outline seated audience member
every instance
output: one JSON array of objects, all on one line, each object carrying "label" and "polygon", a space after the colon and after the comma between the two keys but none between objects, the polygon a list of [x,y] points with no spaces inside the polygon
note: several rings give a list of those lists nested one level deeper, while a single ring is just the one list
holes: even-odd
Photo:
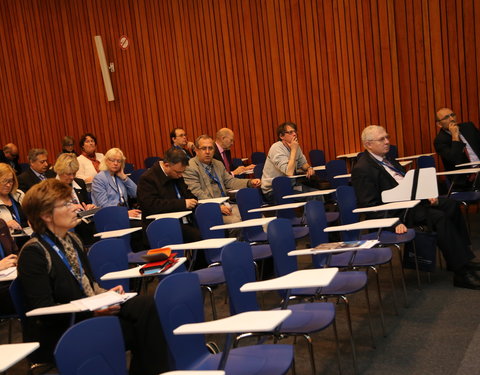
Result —
[{"label": "seated audience member", "polygon": [[[457,118],[455,113],[449,108],[440,108],[436,114],[436,121],[437,125],[440,129],[434,141],[435,150],[441,157],[445,170],[449,171],[457,169],[455,165],[473,162],[477,162],[480,166],[480,131],[472,122],[456,123]],[[455,190],[461,190],[470,189],[474,180],[474,176],[466,174],[455,175]]]},{"label": "seated audience member", "polygon": [[[71,202],[71,187],[55,179],[49,179],[33,187],[26,195],[23,202],[24,209],[35,234],[22,248],[18,260],[18,278],[24,297],[27,310],[67,303],[74,300],[105,292],[94,280],[85,250],[79,238],[71,232],[78,222],[75,210]],[[99,310],[74,314],[77,322],[93,316],[108,315],[117,315],[120,320],[126,346],[132,353],[130,374],[148,374],[153,375],[168,370],[167,350],[160,324],[152,298],[145,296],[137,296],[120,305],[115,305]],[[70,324],[70,314],[58,314],[32,317],[28,318],[24,334],[27,341],[40,341],[40,348],[32,354],[32,359],[39,362],[53,362],[53,351],[58,340]],[[111,289],[119,293],[125,293],[120,285]]]},{"label": "seated audience member", "polygon": [[193,142],[188,141],[186,133],[184,129],[180,128],[174,128],[170,133],[170,137],[172,148],[182,150],[187,157],[189,159],[195,156],[194,146]]},{"label": "seated audience member", "polygon": [[214,159],[215,159],[223,163],[227,171],[234,176],[240,175],[247,170],[252,170],[256,166],[253,164],[249,165],[248,167],[240,166],[233,170],[233,166],[230,149],[234,142],[234,135],[233,131],[227,128],[222,128],[216,133],[215,148]]},{"label": "seated audience member", "polygon": [[[129,207],[128,198],[136,198],[137,188],[136,184],[124,173],[125,162],[126,158],[121,150],[117,148],[113,148],[108,150],[99,166],[100,172],[94,178],[92,184],[92,201],[97,207],[120,206]],[[128,216],[139,216],[142,211],[135,209],[131,209]]]},{"label": "seated audience member", "polygon": [[[227,172],[223,164],[217,160],[213,159],[214,151],[214,141],[209,135],[202,135],[195,140],[196,152],[196,157],[189,160],[189,164],[184,173],[184,179],[190,191],[199,199],[218,198],[218,197],[227,196],[227,191],[239,189],[247,187],[259,187],[261,183],[259,179],[239,179],[234,177]],[[231,223],[241,221],[240,214],[237,206],[226,203],[221,205],[221,209],[225,223]]]},{"label": "seated audience member", "polygon": [[49,169],[48,156],[48,152],[44,149],[40,149],[34,148],[29,151],[28,156],[30,167],[18,176],[19,189],[26,193],[32,186],[48,178],[55,178],[55,173]]},{"label": "seated audience member", "polygon": [[[156,163],[142,175],[139,181],[137,192],[137,197],[142,213],[143,224],[145,229],[152,220],[147,220],[146,217],[153,214],[191,210],[195,209],[197,202],[196,198],[190,191],[185,183],[182,175],[184,172],[188,163],[187,157],[183,151],[175,148],[171,148],[165,154],[163,160]],[[201,238],[199,231],[186,217],[182,222],[182,229],[184,242],[191,242],[200,240]]]},{"label": "seated audience member", "polygon": [[[470,249],[469,238],[467,228],[457,202],[443,198],[432,198],[422,202],[414,208],[409,210],[406,219],[395,227],[395,232],[400,234],[407,232],[407,227],[430,226],[433,231],[437,233],[438,245],[445,257],[448,269],[454,272],[454,286],[475,289],[480,289],[480,280],[478,272],[480,264],[472,262],[474,255]],[[395,160],[389,160],[386,156],[390,148],[389,136],[382,126],[372,125],[364,129],[362,133],[362,141],[366,150],[356,163],[352,171],[352,182],[356,195],[359,207],[368,207],[382,204],[381,193],[385,190],[389,190],[397,186],[403,178],[405,171],[401,165]],[[368,219],[384,217],[385,213],[381,212],[372,212],[367,215]],[[395,212],[390,216],[403,218],[404,212]]]},{"label": "seated audience member", "polygon": [[73,137],[69,136],[65,136],[62,140],[62,149],[61,154],[64,153],[70,153],[75,155],[76,156],[77,155],[74,148],[74,141]]},{"label": "seated audience member", "polygon": [[0,163],[5,163],[11,166],[14,170],[18,176],[21,172],[21,168],[19,164],[19,156],[18,149],[16,145],[12,143],[9,143],[4,146],[2,150],[0,150]]},{"label": "seated audience member", "polygon": [[[271,146],[263,168],[262,181],[262,191],[266,201],[272,203],[273,199],[272,181],[275,177],[284,176],[292,176],[298,174],[306,174],[307,180],[315,180],[316,178],[314,170],[308,163],[299,145],[297,135],[297,125],[291,122],[285,122],[277,127],[277,131],[278,141]],[[302,186],[302,190],[308,190],[308,187]]]},{"label": "seated audience member", "polygon": [[[9,315],[15,313],[15,309],[12,302],[10,297],[9,290],[10,282],[0,282],[0,315]],[[10,254],[0,259],[0,271],[6,270],[11,267],[15,267],[17,264],[17,254]]]},{"label": "seated audience member", "polygon": [[[72,153],[63,153],[58,157],[54,167],[54,170],[57,174],[56,178],[61,181],[72,187],[72,197],[71,201],[76,212],[88,210],[95,208],[96,206],[91,203],[84,180],[74,177],[79,168],[77,157]],[[93,236],[95,232],[94,222],[86,223],[81,221],[75,230],[85,244],[89,245],[93,243]]]},{"label": "seated audience member", "polygon": [[103,159],[105,155],[96,152],[97,145],[97,141],[95,136],[91,133],[87,133],[82,135],[79,142],[80,147],[82,151],[80,156],[78,156],[79,168],[76,177],[84,180],[88,184],[92,183],[94,177],[100,170],[100,163]]},{"label": "seated audience member", "polygon": [[18,184],[17,177],[13,169],[8,165],[0,162],[0,218],[5,221],[11,232],[17,231],[21,231],[23,228],[28,226],[27,219],[23,212],[21,205],[24,195],[22,191],[18,189]]}]

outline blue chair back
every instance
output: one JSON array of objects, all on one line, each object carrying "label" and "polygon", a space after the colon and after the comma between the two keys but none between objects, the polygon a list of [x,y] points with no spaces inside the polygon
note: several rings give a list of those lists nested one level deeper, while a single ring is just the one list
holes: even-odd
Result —
[{"label": "blue chair back", "polygon": [[151,156],[144,159],[144,163],[145,169],[148,169],[152,167],[155,163],[156,162],[160,160],[161,158],[157,156]]},{"label": "blue chair back", "polygon": [[386,157],[391,159],[393,160],[397,158],[398,156],[398,149],[396,145],[394,145],[390,144],[390,148],[387,154],[386,153]]},{"label": "blue chair back", "polygon": [[283,276],[297,270],[297,262],[296,257],[287,256],[288,252],[295,250],[296,247],[294,235],[291,221],[287,219],[275,219],[269,223],[267,230],[268,239],[272,252],[276,276]]},{"label": "blue chair back", "polygon": [[258,163],[260,164],[256,164],[254,168],[254,177],[257,178],[261,179],[262,177],[264,165],[264,163]]},{"label": "blue chair back", "polygon": [[[276,204],[280,204],[295,203],[294,199],[284,199],[283,196],[288,195],[294,194],[294,191],[292,185],[293,180],[285,176],[278,176],[273,179],[272,183],[272,187],[274,200]],[[293,209],[288,209],[286,210],[281,210],[277,211],[277,217],[282,218],[292,219],[295,217],[295,213]]]},{"label": "blue chair back", "polygon": [[252,152],[251,156],[251,160],[253,164],[258,165],[256,164],[261,164],[265,163],[266,159],[266,155],[265,152]]},{"label": "blue chair back", "polygon": [[[260,189],[252,188],[243,188],[238,191],[236,197],[237,203],[241,217],[243,221],[262,217],[261,213],[258,212],[254,213],[249,213],[248,211],[254,208],[258,208],[262,206],[263,202],[261,194]],[[258,226],[252,227],[243,228],[243,235],[246,241],[252,241],[252,239],[257,238],[261,235],[264,236],[264,232],[262,226]]]},{"label": "blue chair back", "polygon": [[257,302],[255,292],[241,292],[240,287],[246,283],[256,281],[254,262],[250,245],[245,242],[235,242],[224,247],[222,253],[222,264],[227,285],[231,314],[236,314],[248,311],[254,311],[259,310],[259,306]]},{"label": "blue chair back", "polygon": [[[128,211],[127,207],[121,206],[111,206],[102,208],[94,214],[94,220],[96,231],[100,232],[116,230],[130,228],[130,223],[128,215]],[[131,250],[130,242],[131,234],[120,237],[124,241],[128,251],[132,251]]]},{"label": "blue chair back", "polygon": [[201,292],[199,279],[196,274],[185,272],[171,275],[161,280],[155,292],[154,297],[158,315],[162,326],[163,333],[169,348],[169,352],[172,358],[172,367],[176,369],[188,369],[195,362],[203,358],[207,357],[209,353],[205,345],[205,340],[203,335],[174,335],[172,331],[183,324],[204,322],[203,301]]},{"label": "blue chair back", "polygon": [[143,168],[144,169],[137,169],[132,171],[130,175],[130,179],[136,184],[138,185],[138,183],[142,174],[147,170]]},{"label": "blue chair back", "polygon": [[232,161],[232,165],[233,169],[235,169],[241,166],[243,166],[243,162],[241,158],[233,158]]},{"label": "blue chair back", "polygon": [[[225,238],[225,230],[210,230],[210,227],[217,225],[223,225],[223,218],[219,204],[215,203],[205,203],[198,206],[195,211],[195,218],[203,239],[221,238]],[[205,250],[205,258],[209,264],[220,261],[221,249],[212,249],[208,250]]]},{"label": "blue chair back", "polygon": [[349,181],[349,178],[340,178],[336,179],[334,176],[347,174],[346,162],[342,159],[338,159],[336,160],[332,160],[326,163],[326,172],[328,180],[330,184],[333,188],[337,188],[338,186],[347,185]]},{"label": "blue chair back", "polygon": [[417,167],[420,168],[429,168],[431,167],[436,168],[436,165],[434,157],[430,155],[429,156],[425,155],[424,156],[420,156],[417,161]]},{"label": "blue chair back", "polygon": [[14,279],[11,283],[9,287],[9,291],[12,302],[13,305],[17,314],[20,319],[22,326],[25,327],[26,319],[26,304],[24,299],[23,292],[22,288],[18,279]]},{"label": "blue chair back", "polygon": [[88,253],[89,262],[95,279],[100,286],[105,289],[110,289],[118,285],[122,285],[124,290],[127,292],[130,290],[129,279],[107,280],[103,281],[99,278],[105,274],[111,272],[124,270],[128,270],[128,259],[127,255],[128,251],[123,240],[114,238],[112,239],[104,239],[93,244]]},{"label": "blue chair back", "polygon": [[124,375],[127,373],[124,341],[118,317],[109,316],[107,317],[96,317],[82,321],[69,328],[62,336],[58,342],[54,352],[55,359],[58,370],[62,374],[89,375]]},{"label": "blue chair back", "polygon": [[134,165],[131,163],[126,163],[125,162],[124,173],[129,174],[131,174],[134,170]]},{"label": "blue chair back", "polygon": [[309,155],[310,161],[312,166],[321,166],[326,164],[326,162],[324,152],[323,150],[316,149],[312,149],[311,151],[310,149]]},{"label": "blue chair back", "polygon": [[[147,237],[149,242],[150,248],[160,248],[170,244],[179,244],[183,243],[183,236],[181,227],[179,219],[169,218],[163,218],[154,221],[149,224],[146,230]],[[183,250],[174,250],[179,256],[183,256],[184,252]]]},{"label": "blue chair back", "polygon": [[[357,208],[357,204],[355,192],[353,187],[349,186],[339,186],[336,191],[341,223],[344,225],[355,223],[359,221],[359,215],[356,213],[351,212]],[[353,231],[344,231],[341,233],[343,241],[353,241],[358,239],[360,233],[357,229]]]},{"label": "blue chair back", "polygon": [[[329,242],[328,233],[325,233],[324,230],[327,226],[327,222],[324,204],[322,201],[316,200],[311,200],[313,201],[308,201],[305,207],[305,214],[307,221],[310,236],[311,246],[314,247],[320,244]],[[314,267],[319,268],[326,264],[326,261],[329,255],[321,254],[317,254],[312,256],[312,260]]]}]

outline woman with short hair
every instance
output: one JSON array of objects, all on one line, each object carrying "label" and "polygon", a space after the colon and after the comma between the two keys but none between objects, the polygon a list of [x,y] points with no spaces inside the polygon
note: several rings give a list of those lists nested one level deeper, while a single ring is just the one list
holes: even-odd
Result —
[{"label": "woman with short hair", "polygon": [[99,167],[104,155],[96,152],[97,146],[97,140],[95,136],[91,133],[87,133],[82,135],[79,142],[82,151],[81,155],[77,157],[79,164],[79,169],[76,175],[77,178],[81,178],[88,184],[90,184],[95,176],[100,170]]}]

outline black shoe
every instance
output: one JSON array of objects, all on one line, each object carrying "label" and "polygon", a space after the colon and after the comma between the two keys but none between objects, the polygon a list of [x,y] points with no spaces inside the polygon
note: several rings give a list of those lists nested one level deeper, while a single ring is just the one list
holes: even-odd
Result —
[{"label": "black shoe", "polygon": [[472,261],[470,261],[465,265],[466,269],[471,270],[480,271],[480,263]]},{"label": "black shoe", "polygon": [[464,272],[460,273],[456,272],[454,275],[454,281],[453,283],[455,287],[458,287],[471,289],[480,290],[480,280],[476,275],[471,272]]}]

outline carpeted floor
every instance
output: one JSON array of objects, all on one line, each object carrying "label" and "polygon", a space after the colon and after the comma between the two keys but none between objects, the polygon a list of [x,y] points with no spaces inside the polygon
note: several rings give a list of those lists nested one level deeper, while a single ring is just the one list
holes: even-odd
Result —
[{"label": "carpeted floor", "polygon": [[[400,270],[397,257],[394,266],[398,312],[396,316],[394,311],[392,289],[388,274],[388,268],[383,268],[380,274],[386,325],[386,338],[382,335],[378,310],[378,301],[375,290],[375,281],[371,274],[369,284],[373,310],[372,318],[374,331],[375,350],[372,346],[368,331],[366,302],[363,292],[351,297],[351,303],[355,340],[357,344],[358,370],[359,374],[372,375],[382,374],[395,375],[416,374],[455,375],[480,374],[480,291],[452,287],[452,274],[440,269],[433,273],[429,282],[426,274],[422,274],[422,290],[417,289],[414,271],[407,271],[408,307],[404,307],[404,302],[400,287]],[[338,374],[333,332],[330,328],[313,336],[317,370],[317,374]],[[337,307],[337,327],[339,333],[343,375],[353,374],[351,351],[346,323],[344,306],[340,303]],[[297,374],[310,374],[311,370],[306,343],[299,338],[295,346]],[[474,213],[472,221],[472,240],[478,259],[480,259],[479,215]],[[228,305],[224,304],[225,287],[219,287],[216,291],[216,302],[220,317],[228,316]],[[273,307],[280,301],[276,293],[264,293],[260,300],[265,308]],[[26,361],[22,361],[7,372],[11,375],[24,374],[28,371]],[[7,323],[2,323],[0,327],[0,343],[7,343]],[[16,322],[14,342],[19,342],[21,337],[18,324]],[[206,338],[223,345],[223,336],[213,336]],[[207,299],[205,306],[206,319],[211,319],[211,310]],[[301,258],[299,262],[301,268],[309,267],[309,259]],[[293,343],[293,339],[289,338],[281,342]],[[153,293],[154,285],[150,285],[149,293]]]}]

